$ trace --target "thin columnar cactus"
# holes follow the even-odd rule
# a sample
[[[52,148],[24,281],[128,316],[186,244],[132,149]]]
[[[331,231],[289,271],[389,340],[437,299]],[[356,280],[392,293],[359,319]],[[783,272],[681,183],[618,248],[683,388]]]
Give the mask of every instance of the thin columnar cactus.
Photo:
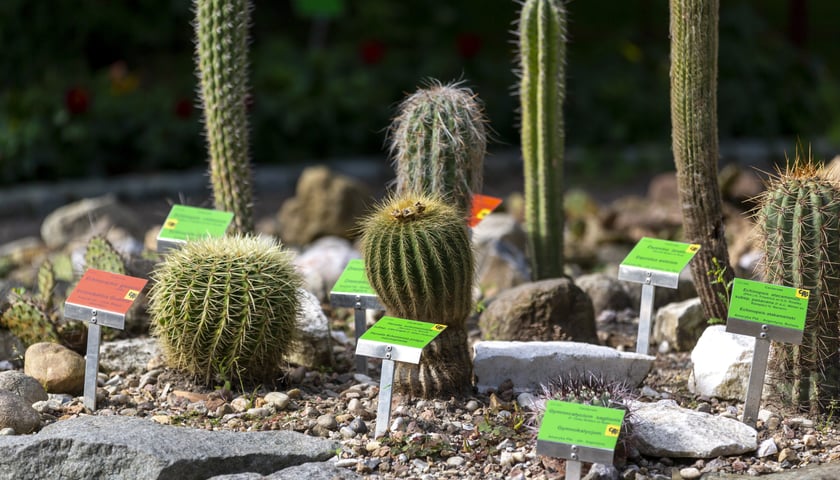
[[[562,107],[565,95],[566,15],[562,2],[555,0],[526,0],[521,9],[518,33],[519,37],[521,128],[521,146],[524,163],[525,193],[525,216],[533,278],[537,280],[562,276],[564,269],[563,163],[564,159],[564,124]]]
[[[191,242],[171,252],[152,274],[154,283],[149,293],[149,309],[152,319],[152,334],[158,337],[169,365],[188,372],[208,384],[217,376],[230,380],[256,380],[271,379],[281,368],[281,361],[290,351],[297,336],[301,280],[292,263],[292,255],[278,244],[254,237],[238,235],[203,239]]]
[[[456,83],[444,85],[433,80],[426,88],[419,89],[402,102],[399,115],[394,119],[390,128],[390,149],[397,175],[396,190],[397,195],[410,192],[440,195],[450,200],[466,214],[470,212],[473,193],[479,193],[482,187],[483,163],[486,152],[487,135],[486,120],[482,107],[476,95],[471,90]]]
[[[679,201],[682,211],[685,241],[703,245],[690,265],[696,288],[707,318],[723,320],[727,317],[726,287],[734,278],[734,269],[729,267],[722,202],[718,179],[719,147],[718,143],[717,96],[719,0],[670,0],[670,21],[671,55],[670,86],[672,137],[672,146],[677,176]],[[709,273],[721,268],[716,262],[723,262],[722,281],[713,281]]]
[[[802,345],[773,344],[769,372],[781,394],[793,404],[818,415],[832,400],[836,401],[840,392],[840,305],[837,298],[840,293],[840,188],[836,183],[825,178],[821,167],[797,158],[794,165],[770,180],[757,206],[756,224],[764,251],[763,272],[764,280],[770,283],[808,289],[810,294]]]
[[[248,93],[247,70],[248,30],[251,6],[248,0],[194,0],[197,56],[197,66],[209,154],[210,174],[216,209],[234,212],[234,227],[241,233],[249,233],[253,231],[251,172],[249,161],[248,126],[246,106]]]
[[[474,259],[467,227],[460,210],[435,196],[410,193],[387,200],[362,222],[362,250],[368,280],[390,315],[402,318],[447,325],[446,329],[424,349],[420,365],[398,363],[396,370],[396,386],[398,391],[426,398],[468,393],[472,382],[472,366],[467,343],[466,320],[472,309],[472,287],[474,275]]]

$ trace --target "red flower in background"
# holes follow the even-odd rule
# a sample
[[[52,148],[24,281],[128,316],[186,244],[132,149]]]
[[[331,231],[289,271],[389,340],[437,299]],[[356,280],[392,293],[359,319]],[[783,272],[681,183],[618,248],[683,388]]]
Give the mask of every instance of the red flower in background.
[[[90,96],[87,90],[82,87],[75,86],[69,89],[65,93],[65,106],[69,113],[73,115],[80,115],[85,113],[88,109],[90,105]]]
[[[363,62],[367,65],[375,65],[381,62],[385,54],[385,46],[378,40],[370,39],[372,40],[366,40],[361,43],[359,49],[359,53]]]
[[[191,101],[182,97],[181,99],[177,100],[174,106],[174,114],[179,118],[184,119],[188,119],[191,117],[193,110],[193,106]]]
[[[462,58],[469,59],[477,55],[481,50],[483,43],[482,39],[478,34],[467,32],[469,33],[463,33],[458,36],[456,40],[457,47],[459,54]]]

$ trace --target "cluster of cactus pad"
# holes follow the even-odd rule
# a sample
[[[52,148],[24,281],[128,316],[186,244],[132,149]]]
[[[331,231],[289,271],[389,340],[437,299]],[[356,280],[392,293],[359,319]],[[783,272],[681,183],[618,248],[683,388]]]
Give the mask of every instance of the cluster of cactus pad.
[[[95,235],[89,240],[86,248],[84,257],[85,261],[85,267],[123,275],[127,274],[125,261],[121,255],[105,237],[100,235]]]
[[[473,193],[479,193],[482,187],[483,165],[486,150],[487,136],[486,119],[476,95],[469,89],[458,84],[442,84],[433,80],[427,87],[419,89],[402,102],[398,116],[394,119],[390,128],[391,153],[397,175],[396,184],[396,194],[422,193],[439,195],[454,203],[466,216],[470,211]]]
[[[282,368],[281,361],[290,351],[296,338],[302,280],[293,265],[291,253],[273,241],[257,237],[237,235],[191,241],[178,250],[173,250],[152,273],[154,283],[149,293],[149,309],[152,319],[152,333],[159,339],[169,365],[189,373],[207,384],[220,379],[236,381],[257,381],[271,378]]]
[[[528,237],[533,278],[538,280],[563,276],[564,253],[563,168],[565,139],[564,135],[563,104],[565,95],[566,15],[562,0],[526,0],[521,9],[518,29],[520,69],[521,146],[524,163],[525,220]]]
[[[396,389],[414,396],[433,397],[462,393],[468,390],[472,381],[472,375],[465,322],[472,309],[472,287],[474,275],[474,258],[466,224],[460,209],[433,195],[410,193],[386,200],[362,222],[362,250],[368,280],[390,315],[402,318],[447,325],[446,329],[424,350],[420,365],[398,363],[396,371]]]
[[[248,30],[251,6],[248,0],[194,0],[197,60],[197,67],[209,155],[210,173],[212,187],[216,208],[234,213],[234,227],[241,233],[249,233],[253,231],[251,168],[249,161],[247,107],[248,89],[247,74]]]
[[[769,367],[772,383],[791,404],[817,415],[840,395],[840,268],[840,188],[836,182],[827,178],[821,166],[808,159],[797,158],[793,164],[768,181],[766,189],[759,198],[755,217],[760,243],[764,250],[763,275],[765,282],[811,290],[802,344],[798,345],[774,343]]]

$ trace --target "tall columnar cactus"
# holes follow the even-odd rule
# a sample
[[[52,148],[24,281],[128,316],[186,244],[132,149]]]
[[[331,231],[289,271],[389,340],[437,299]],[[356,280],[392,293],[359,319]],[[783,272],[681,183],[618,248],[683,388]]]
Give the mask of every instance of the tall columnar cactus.
[[[428,87],[420,89],[402,102],[399,115],[394,119],[390,129],[391,153],[397,174],[396,193],[424,193],[442,195],[463,210],[465,216],[469,213],[474,192],[479,193],[482,187],[483,163],[486,152],[487,133],[485,116],[476,95],[469,89],[456,84],[445,85],[433,81]]]
[[[727,314],[726,286],[734,277],[733,269],[728,267],[729,258],[723,219],[721,194],[718,184],[718,167],[719,155],[717,121],[718,24],[719,0],[670,0],[671,71],[670,78],[672,145],[677,176],[679,201],[682,211],[685,241],[703,245],[690,265],[698,295],[708,318],[725,319]],[[723,262],[723,281],[712,282],[709,273],[719,269],[717,262]]]
[[[797,159],[793,166],[769,181],[757,207],[756,221],[760,239],[764,249],[764,278],[767,282],[811,290],[802,345],[774,344],[770,372],[781,394],[797,406],[809,409],[812,414],[817,414],[840,394],[840,303],[837,298],[840,293],[840,187],[823,176],[822,170],[809,161],[801,162]]]
[[[234,226],[241,233],[253,232],[251,173],[249,161],[248,128],[246,105],[248,92],[247,71],[248,30],[251,6],[248,0],[194,0],[197,55],[197,68],[204,111],[204,120],[209,153],[210,173],[216,209],[234,212]]]
[[[526,0],[521,9],[518,33],[519,37],[521,128],[521,146],[524,163],[525,193],[525,218],[529,243],[533,279],[560,278],[564,270],[563,162],[564,158],[564,127],[562,107],[565,95],[566,13],[562,2],[557,0]]]
[[[469,392],[472,380],[472,366],[467,343],[466,320],[472,309],[472,287],[474,275],[474,260],[466,224],[460,210],[436,196],[410,193],[387,200],[362,222],[362,249],[367,276],[371,285],[391,315],[408,319],[443,324],[449,326],[424,350],[420,365],[398,363],[396,371],[396,388],[413,396],[436,397]]]
[[[158,337],[169,365],[188,372],[208,384],[217,376],[228,379],[251,380],[269,379],[281,369],[281,361],[290,351],[297,336],[301,280],[292,263],[290,253],[277,244],[256,237],[239,235],[197,240],[171,252],[152,274],[154,283],[149,293],[149,309],[152,319],[152,334]]]

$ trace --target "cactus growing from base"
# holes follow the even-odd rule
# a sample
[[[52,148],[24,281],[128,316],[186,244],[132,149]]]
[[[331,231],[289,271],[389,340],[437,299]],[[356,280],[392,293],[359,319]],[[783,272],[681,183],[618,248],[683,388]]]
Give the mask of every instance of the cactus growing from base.
[[[396,386],[398,391],[425,398],[465,393],[471,388],[472,366],[468,349],[465,322],[472,309],[472,288],[474,276],[474,258],[466,224],[461,211],[436,196],[410,193],[387,200],[362,222],[362,250],[368,280],[391,315],[407,319],[443,324],[448,326],[424,351],[419,365],[399,363],[396,370]]]
[[[60,343],[59,333],[54,323],[44,309],[34,301],[26,299],[22,295],[18,295],[0,317],[0,326],[6,328],[26,346],[41,342],[49,342]]]
[[[127,274],[124,260],[109,241],[103,236],[97,235],[90,238],[88,242],[84,257],[86,267],[123,275]]]
[[[770,180],[764,193],[760,195],[755,217],[764,259],[762,263],[764,280],[770,283],[811,290],[802,345],[773,344],[769,373],[780,393],[794,405],[816,415],[840,394],[840,304],[837,299],[840,292],[840,187],[824,177],[821,167],[814,165],[811,159],[803,160],[797,158],[793,165]]]
[[[209,156],[211,182],[216,209],[234,212],[234,227],[241,233],[253,232],[251,169],[249,162],[247,107],[247,68],[248,30],[251,6],[249,0],[194,0],[197,61],[197,68]]]
[[[433,80],[428,87],[419,89],[402,102],[399,115],[394,119],[390,128],[391,152],[397,175],[396,190],[397,195],[411,192],[440,195],[460,207],[465,217],[470,211],[473,193],[479,193],[482,187],[483,164],[487,144],[486,121],[481,105],[472,91],[455,83],[445,85]]]
[[[526,0],[521,9],[518,29],[520,66],[521,146],[524,163],[525,192],[525,216],[533,278],[537,280],[560,277],[564,272],[564,237],[563,184],[564,139],[563,104],[565,95],[566,13],[562,2],[555,0]]]
[[[229,236],[193,241],[170,253],[152,273],[154,283],[149,293],[149,310],[152,317],[152,333],[159,339],[169,365],[192,374],[205,383],[210,383],[218,376],[231,380],[243,381],[269,379],[279,371],[282,359],[289,353],[297,336],[300,299],[298,290],[303,283],[291,261],[291,254],[273,241],[251,236]]]

